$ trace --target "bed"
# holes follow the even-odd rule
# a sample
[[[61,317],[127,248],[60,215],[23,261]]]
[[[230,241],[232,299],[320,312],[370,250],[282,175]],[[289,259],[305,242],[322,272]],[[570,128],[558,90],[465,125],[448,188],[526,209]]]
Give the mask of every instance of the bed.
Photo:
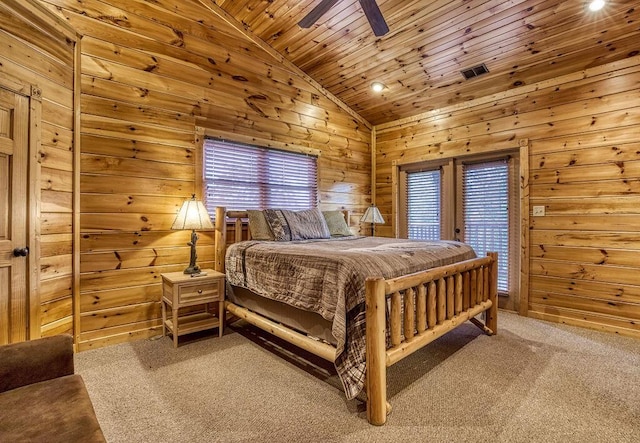
[[[367,399],[367,420],[374,425],[383,425],[391,408],[386,399],[386,368],[414,352],[468,320],[488,334],[497,333],[497,254],[491,252],[485,257],[477,257],[471,248],[458,242],[424,242],[359,236],[334,238],[296,237],[290,231],[288,241],[270,241],[252,239],[247,223],[250,213],[243,211],[227,211],[221,207],[216,209],[215,236],[216,249],[215,270],[226,273],[228,286],[226,308],[228,312],[268,332],[334,363],[347,397],[352,399],[364,388]],[[484,322],[475,318],[484,312]]]

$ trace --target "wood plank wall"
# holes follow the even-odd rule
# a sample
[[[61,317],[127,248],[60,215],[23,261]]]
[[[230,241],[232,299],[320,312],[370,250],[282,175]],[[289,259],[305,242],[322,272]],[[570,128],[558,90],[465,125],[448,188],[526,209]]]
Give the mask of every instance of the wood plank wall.
[[[168,1],[42,0],[42,4],[82,33],[81,235],[80,349],[155,335],[159,328],[160,272],[182,269],[187,262],[187,234],[168,230],[179,203],[195,191],[194,151],[197,125],[259,141],[290,142],[320,150],[320,188],[323,208],[349,208],[357,217],[369,203],[369,127],[335,104],[291,69],[277,63],[257,46],[195,0],[184,1],[178,6]],[[544,205],[548,216],[531,218],[529,316],[635,335],[640,331],[640,291],[638,283],[639,209],[638,155],[640,59],[636,56],[629,59],[437,111],[376,127],[376,199],[388,223],[377,228],[378,235],[391,235],[391,161],[424,160],[514,146],[514,140],[530,139],[530,205]],[[21,39],[1,30],[1,71],[43,86],[42,196],[42,314],[44,335],[72,331],[72,261],[73,51],[68,42],[40,40],[31,29]],[[212,264],[213,236],[202,232],[199,249],[202,265]]]
[[[319,171],[322,209],[348,208],[358,217],[370,202],[370,128],[321,93],[298,73],[281,64],[235,29],[196,0],[149,2],[141,0],[41,0],[43,4],[83,35],[82,42],[80,209],[80,350],[155,335],[160,332],[160,273],[182,270],[188,262],[189,233],[169,231],[180,203],[196,191],[195,151],[197,126],[262,142],[291,143],[320,150]],[[198,244],[199,264],[205,267],[213,265],[213,235],[201,232]],[[68,223],[71,214],[62,211],[58,224]],[[71,135],[63,132],[65,147]],[[60,255],[68,259],[67,248]]]
[[[26,2],[8,3],[0,7],[0,74],[5,78],[12,77],[41,88],[42,96],[41,147],[40,151],[41,169],[40,181],[41,205],[41,216],[39,221],[40,241],[40,262],[41,332],[43,336],[72,332],[73,322],[72,297],[72,220],[73,146],[72,142],[73,128],[73,59],[74,43],[60,34],[50,31],[45,21],[29,23],[24,12],[30,5]]]
[[[530,286],[528,316],[640,337],[640,179],[640,146],[638,142],[640,129],[640,56],[632,56],[624,60],[562,77],[403,120],[376,126],[376,179],[377,203],[389,223],[377,229],[381,235],[393,236],[392,215],[392,162],[396,160],[404,163],[495,150],[512,146],[520,139],[530,139],[529,162],[530,206],[545,206],[545,217],[530,217]]]

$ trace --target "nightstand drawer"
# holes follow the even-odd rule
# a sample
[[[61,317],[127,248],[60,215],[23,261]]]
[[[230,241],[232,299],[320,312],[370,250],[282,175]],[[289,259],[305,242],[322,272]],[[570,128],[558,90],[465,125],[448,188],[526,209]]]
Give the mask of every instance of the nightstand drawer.
[[[178,303],[181,304],[201,301],[206,299],[207,302],[219,300],[221,294],[220,285],[216,283],[211,283],[203,284],[199,283],[191,285],[180,285],[178,288]]]

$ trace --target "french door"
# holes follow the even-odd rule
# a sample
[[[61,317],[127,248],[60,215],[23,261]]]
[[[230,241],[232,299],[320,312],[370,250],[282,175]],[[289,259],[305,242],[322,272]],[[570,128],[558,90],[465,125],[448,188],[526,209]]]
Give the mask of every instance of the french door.
[[[399,236],[407,238],[432,240],[453,239],[469,243],[480,257],[490,250],[499,253],[498,288],[500,295],[514,299],[518,276],[519,233],[520,217],[519,210],[518,155],[503,155],[498,156],[454,159],[444,161],[403,166],[400,170]],[[503,305],[511,305],[514,303],[503,299]]]

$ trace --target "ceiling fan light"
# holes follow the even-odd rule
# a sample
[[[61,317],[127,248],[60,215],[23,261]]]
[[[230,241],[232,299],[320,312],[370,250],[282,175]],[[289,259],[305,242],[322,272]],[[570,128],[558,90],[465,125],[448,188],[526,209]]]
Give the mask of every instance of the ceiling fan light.
[[[605,0],[594,0],[589,3],[589,9],[594,12],[597,11],[598,11],[603,8],[605,4]]]
[[[385,86],[382,82],[376,81],[375,81],[371,83],[371,88],[373,91],[374,92],[378,93],[382,92],[385,88]]]

